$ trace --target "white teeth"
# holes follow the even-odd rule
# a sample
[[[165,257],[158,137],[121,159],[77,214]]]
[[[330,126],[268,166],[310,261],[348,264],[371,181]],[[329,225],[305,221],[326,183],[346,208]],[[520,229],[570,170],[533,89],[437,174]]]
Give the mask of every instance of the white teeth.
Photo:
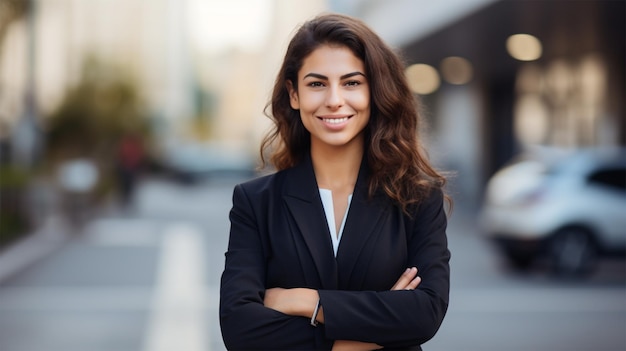
[[[324,119],[323,118],[324,122],[331,124],[339,124],[344,122],[348,120],[348,117],[343,117],[345,118],[328,118]]]

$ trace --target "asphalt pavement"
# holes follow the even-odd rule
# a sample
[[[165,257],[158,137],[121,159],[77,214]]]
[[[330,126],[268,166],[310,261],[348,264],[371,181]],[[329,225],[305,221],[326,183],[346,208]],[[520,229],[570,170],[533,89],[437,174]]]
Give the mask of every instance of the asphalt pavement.
[[[53,216],[33,235],[0,253],[0,351],[190,351],[223,350],[217,315],[219,277],[223,268],[224,252],[227,244],[232,188],[241,178],[232,177],[209,180],[195,184],[182,184],[163,179],[148,179],[140,185],[132,210],[122,210],[115,205],[102,211],[77,234],[69,234],[60,216]],[[473,213],[460,205],[454,212],[448,232],[452,254],[452,286],[449,312],[438,334],[424,346],[424,350],[459,351],[573,350],[626,351],[626,266],[624,260],[606,260],[594,275],[580,280],[558,280],[540,268],[528,273],[515,272],[507,269],[491,246],[478,235]]]

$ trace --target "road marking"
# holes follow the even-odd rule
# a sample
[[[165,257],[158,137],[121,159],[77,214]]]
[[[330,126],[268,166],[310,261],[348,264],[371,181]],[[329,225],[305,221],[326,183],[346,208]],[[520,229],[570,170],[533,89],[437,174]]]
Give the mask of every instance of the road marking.
[[[206,301],[204,282],[204,272],[205,260],[201,233],[195,226],[184,224],[175,224],[166,228],[163,236],[161,257],[158,274],[156,290],[153,301],[152,313],[144,340],[144,351],[170,351],[174,350],[197,351],[208,351],[209,339],[209,327],[204,312],[204,308]]]

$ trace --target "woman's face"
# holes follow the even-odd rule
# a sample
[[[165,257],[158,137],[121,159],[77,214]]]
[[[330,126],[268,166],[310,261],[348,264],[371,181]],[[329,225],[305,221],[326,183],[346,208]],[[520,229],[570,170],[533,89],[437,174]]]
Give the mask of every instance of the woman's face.
[[[302,66],[298,73],[297,91],[288,83],[291,107],[300,111],[301,119],[306,129],[310,132],[312,148],[318,143],[328,146],[345,146],[363,142],[363,131],[370,118],[370,96],[368,82],[363,61],[357,57],[347,47],[322,45],[305,58]]]

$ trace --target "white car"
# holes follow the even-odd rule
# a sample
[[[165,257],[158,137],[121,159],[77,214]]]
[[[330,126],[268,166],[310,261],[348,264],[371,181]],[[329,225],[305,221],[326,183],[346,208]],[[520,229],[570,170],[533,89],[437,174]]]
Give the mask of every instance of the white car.
[[[611,253],[626,254],[626,152],[624,148],[608,149],[586,149],[555,157],[550,153],[524,157],[498,171],[488,182],[483,206],[480,216],[481,232],[493,240],[511,264],[519,268],[526,268],[539,256],[547,257],[558,274],[581,274],[591,270],[598,255]]]

